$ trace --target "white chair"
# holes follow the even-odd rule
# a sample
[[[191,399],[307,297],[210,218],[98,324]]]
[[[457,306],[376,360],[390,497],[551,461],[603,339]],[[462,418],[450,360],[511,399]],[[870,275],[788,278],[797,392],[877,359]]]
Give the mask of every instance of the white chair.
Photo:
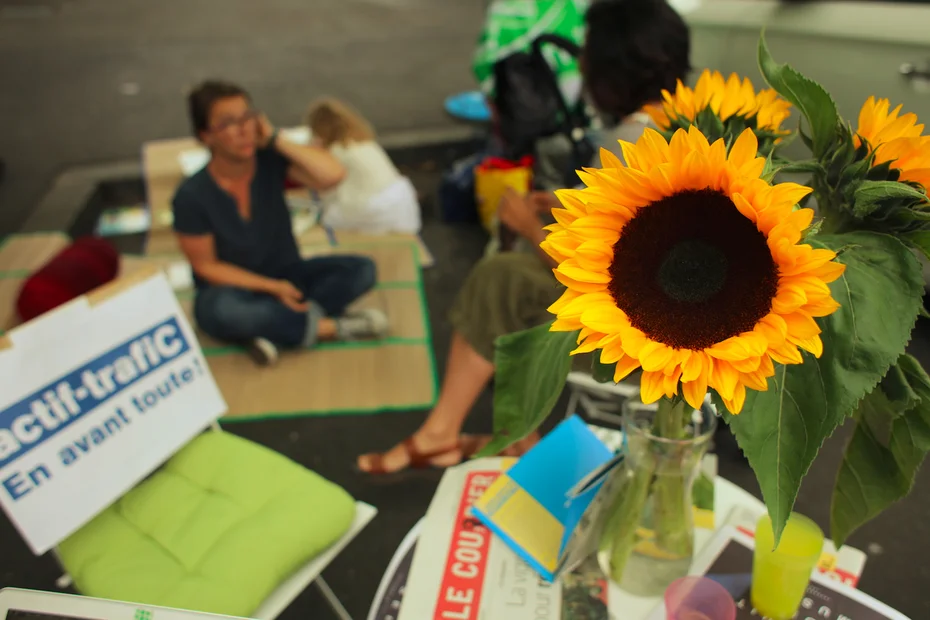
[[[0,503],[36,555],[52,550],[66,574],[57,581],[60,587],[74,586],[88,596],[267,620],[273,619],[311,583],[315,583],[340,620],[352,620],[320,573],[377,513],[375,508],[352,499],[344,490],[274,451],[221,430],[215,420],[227,410],[194,334],[163,273],[148,271],[128,276],[6,333],[0,347]]]
[[[602,383],[595,380],[589,373],[577,371],[571,371],[568,376],[566,382],[570,392],[569,402],[566,411],[566,418],[578,412],[579,406],[589,420],[595,421],[606,422],[613,425],[620,426],[622,422],[622,416],[620,412],[623,400],[630,398],[637,398],[640,392],[638,383],[623,382],[617,383],[610,382]]]

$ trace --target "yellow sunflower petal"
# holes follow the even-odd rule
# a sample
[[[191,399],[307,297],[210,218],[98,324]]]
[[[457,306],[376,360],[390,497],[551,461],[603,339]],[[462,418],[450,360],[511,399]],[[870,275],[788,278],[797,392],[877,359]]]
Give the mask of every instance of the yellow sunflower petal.
[[[806,338],[794,337],[789,336],[789,340],[794,344],[803,349],[813,354],[815,357],[820,358],[823,352],[823,346],[822,341],[819,335],[815,335]]]
[[[781,364],[799,364],[803,362],[803,358],[800,353],[797,346],[791,343],[786,340],[783,344],[777,347],[773,347],[769,349],[769,353],[773,360]]]
[[[724,403],[727,409],[734,415],[738,415],[741,411],[745,402],[746,394],[745,386],[739,382],[734,390],[732,398],[723,397]]]
[[[734,204],[741,214],[752,222],[757,223],[758,215],[753,206],[742,194],[738,193],[731,194],[731,199],[733,200]]]
[[[589,337],[582,343],[578,345],[575,349],[570,352],[570,356],[589,353],[594,351],[598,349],[599,343],[597,339]]]
[[[712,362],[708,359],[706,364],[703,365],[700,371],[694,378],[687,381],[684,380],[684,372],[682,378],[682,393],[688,404],[696,409],[700,408],[706,395],[709,380],[712,370]]]
[[[659,342],[649,341],[642,349],[639,354],[640,363],[645,371],[660,371],[664,370],[667,364],[672,361],[675,353],[673,349]]]
[[[681,367],[674,367],[671,373],[663,373],[663,378],[662,383],[664,396],[670,398],[674,396],[678,393],[679,381],[681,374]]]
[[[711,362],[707,355],[702,351],[694,351],[682,362],[682,381],[690,382],[696,380],[699,376],[708,372]]]
[[[598,292],[606,289],[606,283],[592,283],[581,281],[577,281],[561,272],[557,269],[554,269],[553,272],[557,280],[562,284],[570,289],[580,292]]]
[[[788,327],[788,339],[808,338],[819,335],[821,331],[814,319],[808,314],[801,312],[793,312],[782,317],[785,321]]]
[[[751,389],[758,391],[767,391],[768,387],[767,378],[758,369],[750,372],[742,372],[740,376],[740,383]]]
[[[772,187],[771,194],[771,199],[773,204],[793,207],[799,203],[801,199],[810,194],[813,190],[809,187],[793,183],[778,183]]]
[[[629,326],[629,320],[624,312],[618,308],[611,302],[593,304],[584,310],[581,316],[581,320],[583,324],[600,332],[610,334],[615,333],[625,326]]]
[[[549,331],[558,332],[571,332],[579,330],[584,326],[576,319],[564,319],[556,318],[550,327]]]
[[[634,371],[640,367],[639,360],[633,357],[626,356],[617,361],[617,362],[613,379],[616,384],[621,381]]]
[[[846,265],[841,263],[831,262],[808,272],[809,275],[813,275],[828,283],[832,282],[842,276],[846,269]]]
[[[840,304],[831,297],[811,303],[805,304],[802,308],[803,311],[814,317],[824,317],[833,314],[836,310],[840,308]]]
[[[619,168],[623,167],[623,163],[614,153],[607,149],[602,147],[600,150],[600,162],[602,168]]]
[[[731,148],[728,159],[732,164],[738,168],[742,168],[757,158],[758,148],[758,140],[750,128],[741,133]]]
[[[768,345],[766,339],[762,336],[753,332],[746,332],[716,344],[705,350],[707,354],[718,360],[732,361],[745,359],[748,357],[756,357],[762,355],[765,351]]]
[[[566,210],[577,215],[581,215],[586,213],[585,204],[582,199],[584,193],[580,190],[574,189],[561,189],[554,192],[557,198]]]
[[[592,271],[583,268],[573,259],[567,259],[560,264],[557,268],[557,272],[577,282],[596,284],[605,284],[609,282],[611,278],[609,274],[604,272]]]
[[[621,346],[619,340],[615,339],[614,341],[608,344],[602,343],[602,347],[599,358],[602,364],[613,364],[626,357]]]
[[[640,385],[641,395],[641,399],[643,403],[649,404],[657,401],[665,395],[664,380],[664,374],[660,372],[653,372],[643,371]]]
[[[924,127],[913,113],[900,114],[901,105],[889,112],[890,102],[886,99],[875,99],[870,97],[863,106],[860,112],[858,126],[855,138],[857,147],[865,140],[874,155],[873,166],[889,162],[891,167],[899,171],[899,180],[919,183],[924,187],[930,189],[930,163],[927,158],[930,151],[930,136],[923,135]]]
[[[582,293],[568,289],[566,289],[559,298],[559,299],[548,307],[547,311],[553,314],[557,314],[571,302],[579,298],[582,294]]]
[[[801,286],[788,284],[780,284],[777,292],[772,304],[772,310],[777,313],[782,315],[792,313],[804,305],[808,301],[804,290]]]
[[[755,371],[760,367],[762,356],[754,356],[752,357],[748,357],[744,359],[730,362],[735,369],[741,373],[747,373]]]
[[[735,370],[729,362],[715,358],[711,371],[709,381],[709,385],[715,388],[724,399],[729,399],[733,398],[739,379],[739,372]]]
[[[639,353],[648,341],[644,333],[631,326],[623,331],[622,345],[625,353],[631,357],[639,359]]]
[[[612,306],[612,299],[609,293],[605,291],[601,291],[593,293],[586,293],[578,294],[564,303],[556,314],[561,318],[581,318],[585,310],[593,306],[607,304]],[[612,333],[601,330],[597,330],[592,328],[592,331],[599,331],[599,333]]]
[[[649,169],[653,168],[669,161],[669,156],[670,152],[668,143],[661,134],[650,128],[647,128],[636,144],[637,153],[641,163]]]

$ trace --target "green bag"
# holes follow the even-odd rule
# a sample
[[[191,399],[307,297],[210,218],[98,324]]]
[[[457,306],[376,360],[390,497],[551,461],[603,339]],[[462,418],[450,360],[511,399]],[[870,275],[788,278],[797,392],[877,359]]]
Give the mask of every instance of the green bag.
[[[532,41],[542,34],[554,33],[580,45],[584,39],[585,29],[584,17],[590,0],[493,0],[488,8],[485,24],[479,39],[473,62],[473,71],[482,91],[489,97],[494,95],[493,68],[496,62],[514,53],[528,51]],[[581,77],[577,59],[553,46],[544,49],[545,57],[553,69],[569,106],[576,102],[580,93]]]

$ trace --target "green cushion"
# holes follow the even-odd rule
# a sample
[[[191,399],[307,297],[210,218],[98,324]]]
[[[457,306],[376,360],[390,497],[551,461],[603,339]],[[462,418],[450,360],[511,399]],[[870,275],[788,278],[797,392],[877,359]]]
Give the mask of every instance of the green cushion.
[[[60,559],[81,593],[91,596],[248,617],[283,580],[339,539],[350,526],[355,514],[355,501],[341,488],[271,450],[226,432],[206,432],[188,444],[159,470],[59,545]]]

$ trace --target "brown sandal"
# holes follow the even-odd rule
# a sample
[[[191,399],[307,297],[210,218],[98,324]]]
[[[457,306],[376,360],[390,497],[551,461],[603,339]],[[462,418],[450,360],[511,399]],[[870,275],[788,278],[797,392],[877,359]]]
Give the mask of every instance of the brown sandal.
[[[391,473],[395,473],[404,469],[429,469],[437,466],[432,463],[433,459],[457,450],[461,452],[461,462],[467,459],[477,451],[479,445],[469,437],[460,437],[456,443],[444,448],[428,452],[420,452],[415,446],[413,436],[409,436],[401,444],[408,457],[408,463],[406,467],[390,472],[384,467],[384,453],[375,453],[369,455],[371,467],[364,472],[375,475],[384,475]]]

